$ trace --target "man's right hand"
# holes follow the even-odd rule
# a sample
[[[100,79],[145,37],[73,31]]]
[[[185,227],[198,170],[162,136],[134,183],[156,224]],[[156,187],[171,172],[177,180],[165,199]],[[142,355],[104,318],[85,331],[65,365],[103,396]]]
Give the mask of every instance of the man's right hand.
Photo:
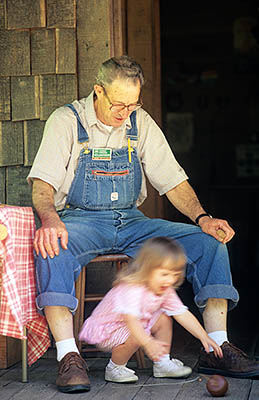
[[[55,218],[51,219],[47,222],[43,222],[42,226],[36,231],[34,241],[34,248],[37,254],[41,253],[42,257],[46,259],[48,254],[52,259],[54,256],[59,254],[59,241],[60,239],[60,244],[63,249],[67,249],[68,237],[68,233],[66,229],[65,225],[58,216]]]
[[[61,220],[55,209],[54,202],[54,188],[46,182],[35,178],[33,182],[32,198],[34,206],[41,221],[42,225],[36,232],[34,240],[34,248],[37,254],[41,253],[42,257],[46,258],[48,254],[52,258],[59,253],[59,239],[62,248],[67,250],[68,234],[65,224]]]

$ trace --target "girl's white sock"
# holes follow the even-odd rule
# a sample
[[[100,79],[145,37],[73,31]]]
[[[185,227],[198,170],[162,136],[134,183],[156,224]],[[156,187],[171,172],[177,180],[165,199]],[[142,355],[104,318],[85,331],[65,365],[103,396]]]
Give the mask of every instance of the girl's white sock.
[[[113,362],[111,358],[109,362],[107,365],[107,367],[114,368],[115,367],[122,366],[126,366],[127,364],[127,363],[120,365]]]
[[[161,365],[168,362],[170,359],[170,354],[166,354],[160,358],[159,361],[155,362],[154,363],[154,364]]]
[[[70,352],[77,352],[79,355],[79,351],[78,349],[74,338],[70,338],[68,339],[67,339],[56,342],[57,354],[57,361],[60,362],[65,355]]]
[[[228,338],[227,333],[226,331],[215,331],[207,334],[212,339],[220,346],[226,341],[228,342]],[[214,351],[212,347],[210,345],[210,352]]]

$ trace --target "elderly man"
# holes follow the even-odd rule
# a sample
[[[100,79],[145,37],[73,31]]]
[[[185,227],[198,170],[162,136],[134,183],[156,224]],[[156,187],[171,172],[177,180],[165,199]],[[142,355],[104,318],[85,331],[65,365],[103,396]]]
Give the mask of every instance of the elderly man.
[[[34,244],[36,255],[36,271],[38,290],[37,307],[44,312],[56,343],[59,368],[57,383],[58,389],[63,392],[74,392],[80,390],[91,390],[84,360],[80,356],[74,339],[72,314],[77,308],[74,283],[82,267],[97,255],[111,253],[124,253],[132,258],[145,239],[156,236],[166,236],[177,240],[184,247],[188,260],[186,278],[192,284],[195,302],[202,313],[205,328],[208,333],[221,347],[224,355],[223,359],[217,359],[212,352],[208,354],[202,351],[199,362],[200,372],[215,373],[241,378],[259,375],[259,364],[248,359],[245,354],[228,342],[226,322],[228,311],[238,303],[238,294],[232,283],[228,254],[226,244],[235,234],[227,221],[211,217],[202,207],[183,170],[176,160],[162,132],[148,113],[142,109],[141,94],[144,78],[140,65],[127,56],[106,60],[100,68],[93,91],[88,97],[59,108],[52,114],[46,123],[43,139],[28,178],[33,184],[33,202],[42,224],[36,233]],[[184,224],[158,219],[147,218],[137,208],[146,198],[145,175],[160,195],[166,194],[171,204],[197,224]],[[223,240],[217,233],[222,229],[226,235]]]

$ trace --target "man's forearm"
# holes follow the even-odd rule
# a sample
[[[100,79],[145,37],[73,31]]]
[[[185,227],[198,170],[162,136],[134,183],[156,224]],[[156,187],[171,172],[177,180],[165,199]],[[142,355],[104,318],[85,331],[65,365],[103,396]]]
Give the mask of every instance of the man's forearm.
[[[201,205],[199,200],[196,194],[193,189],[187,181],[183,182],[168,192],[166,194],[170,202],[182,213],[188,217],[194,222],[198,215],[206,212]]]
[[[51,218],[59,218],[55,208],[54,201],[54,190],[52,186],[47,183],[43,181],[38,179],[34,179],[33,183],[32,196],[32,201],[34,206],[41,221],[47,220]]]

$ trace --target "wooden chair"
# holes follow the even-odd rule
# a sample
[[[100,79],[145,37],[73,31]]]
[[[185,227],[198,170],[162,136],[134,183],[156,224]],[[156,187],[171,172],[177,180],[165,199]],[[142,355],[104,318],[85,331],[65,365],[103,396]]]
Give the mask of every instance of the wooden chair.
[[[74,316],[74,331],[76,339],[83,324],[85,317],[85,307],[86,303],[91,302],[96,302],[102,300],[105,294],[85,294],[87,266],[85,266],[82,270],[77,280],[76,285],[76,296],[79,301],[79,305],[77,310]],[[109,254],[95,257],[89,264],[95,262],[115,262],[117,271],[118,271],[128,263],[129,257],[123,254]],[[138,368],[142,369],[146,367],[143,349],[139,349],[135,354],[136,359]],[[85,347],[82,342],[78,341],[78,347],[81,353],[86,352],[95,351],[99,351],[94,347]]]

